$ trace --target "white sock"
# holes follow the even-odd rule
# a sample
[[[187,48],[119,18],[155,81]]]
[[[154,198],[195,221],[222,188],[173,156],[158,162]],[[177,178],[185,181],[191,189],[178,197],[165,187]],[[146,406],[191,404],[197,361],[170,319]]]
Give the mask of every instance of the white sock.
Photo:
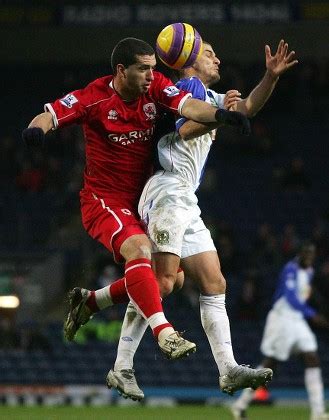
[[[168,322],[163,312],[157,312],[149,317],[147,320],[147,322],[151,329],[153,330],[157,327],[164,324],[168,324]],[[172,327],[167,327],[160,331],[159,336],[164,332],[166,332],[166,335],[168,335],[175,331],[174,330]],[[171,330],[171,332],[167,332],[170,330]]]
[[[249,406],[251,402],[253,399],[255,392],[256,391],[251,388],[244,388],[242,392],[238,399],[232,404],[241,410],[246,410]]]
[[[108,307],[113,305],[113,302],[110,295],[110,287],[109,285],[105,287],[97,290],[95,292],[95,300],[98,307],[101,310]]]
[[[226,310],[225,301],[225,294],[209,296],[200,295],[199,302],[200,300],[200,306],[201,322],[210,344],[213,355],[219,371],[220,375],[225,375],[233,367],[237,365],[233,353],[229,321]]]
[[[325,412],[324,393],[322,377],[321,368],[319,367],[315,367],[313,368],[306,368],[304,377],[305,381],[305,386],[308,394],[312,416],[318,416]]]
[[[127,307],[121,330],[116,359],[114,366],[114,370],[131,369],[133,368],[133,364],[134,356],[142,338],[148,326],[147,322],[142,316],[136,309],[132,303],[130,302]]]

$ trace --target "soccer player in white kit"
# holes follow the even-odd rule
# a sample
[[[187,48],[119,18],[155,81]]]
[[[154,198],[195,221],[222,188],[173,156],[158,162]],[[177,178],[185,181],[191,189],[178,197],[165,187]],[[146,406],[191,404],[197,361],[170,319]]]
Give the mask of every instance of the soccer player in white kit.
[[[278,362],[286,362],[292,354],[301,354],[305,365],[305,386],[308,394],[311,411],[311,420],[329,420],[329,414],[325,412],[324,394],[320,363],[317,351],[317,341],[315,336],[306,320],[310,320],[313,324],[329,329],[329,322],[308,305],[307,301],[311,293],[311,284],[314,272],[313,267],[315,256],[315,246],[311,243],[307,242],[302,245],[296,258],[288,262],[280,273],[278,285],[274,297],[274,303],[267,317],[261,345],[261,351],[264,356],[261,366],[274,369]],[[247,419],[246,412],[255,392],[251,389],[245,389],[241,395],[232,406],[232,413],[236,420]]]
[[[209,125],[203,125],[181,118],[176,121],[176,131],[161,138],[158,144],[159,161],[163,169],[151,177],[144,188],[139,205],[139,214],[147,226],[149,236],[153,245],[153,258],[162,296],[168,295],[173,289],[178,268],[182,267],[187,276],[198,284],[200,292],[200,310],[202,324],[209,341],[220,374],[219,383],[221,391],[232,394],[237,390],[248,386],[255,388],[260,383],[267,383],[272,377],[272,369],[251,369],[245,366],[238,365],[234,358],[231,341],[229,321],[225,306],[225,297],[226,281],[221,271],[218,255],[209,231],[202,221],[195,192],[199,186],[208,154],[215,137],[215,131],[209,131]],[[219,61],[209,43],[205,43],[202,56],[192,67],[183,71],[183,77],[176,86],[191,92],[194,97],[205,101],[216,107],[238,110],[248,116],[255,115],[264,104],[272,92],[280,74],[298,62],[293,59],[294,52],[288,53],[288,45],[281,40],[275,55],[271,55],[270,47],[266,46],[266,75],[245,100],[241,100],[239,91],[231,90],[225,96],[208,88],[219,80]],[[116,363],[107,378],[108,385],[117,388],[126,396],[131,396],[130,391],[136,391],[135,396],[143,397],[135,387],[132,368],[133,354],[145,329],[145,323],[139,315],[132,319],[133,305],[128,305],[128,318],[124,321]],[[131,373],[131,386],[125,386],[125,381],[120,372]]]
[[[272,378],[272,369],[251,369],[245,366],[238,365],[234,358],[231,341],[229,321],[225,306],[226,281],[221,271],[218,255],[209,231],[202,221],[195,192],[199,185],[206,160],[215,136],[213,129],[219,127],[217,123],[201,124],[179,118],[176,125],[177,131],[169,134],[160,139],[158,147],[159,159],[163,169],[150,178],[143,191],[139,205],[140,216],[147,226],[149,236],[153,245],[153,253],[152,258],[162,297],[168,296],[176,285],[177,272],[180,265],[189,277],[198,284],[200,292],[200,309],[202,325],[207,335],[220,375],[219,384],[222,391],[232,394],[239,389],[247,387],[256,388]],[[199,60],[191,67],[184,70],[184,79],[178,82],[178,86],[192,93],[193,97],[207,102],[216,107],[239,111],[247,116],[253,116],[260,110],[270,96],[281,74],[297,63],[293,51],[288,52],[288,45],[281,39],[276,52],[273,56],[269,46],[265,46],[266,72],[263,78],[246,99],[241,99],[239,91],[233,90],[221,95],[208,88],[219,80],[219,61],[209,43],[204,43],[204,50]],[[123,396],[138,400],[144,399],[143,391],[138,387],[133,368],[133,357],[147,326],[143,318],[130,302],[127,309],[123,325],[114,369],[109,372],[107,378],[107,386],[116,388]],[[107,306],[106,299],[96,302],[101,309]]]

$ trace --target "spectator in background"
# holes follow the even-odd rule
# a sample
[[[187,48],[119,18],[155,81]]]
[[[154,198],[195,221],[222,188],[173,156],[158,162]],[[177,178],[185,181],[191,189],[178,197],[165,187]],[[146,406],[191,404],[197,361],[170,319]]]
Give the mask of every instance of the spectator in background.
[[[304,160],[300,157],[295,157],[290,161],[290,166],[287,170],[283,178],[283,182],[282,186],[285,191],[294,192],[303,192],[309,190],[311,186],[311,182],[305,170],[304,164]]]
[[[285,259],[289,259],[293,257],[295,255],[300,244],[300,240],[297,234],[295,225],[291,224],[288,224],[284,226],[280,244],[281,246],[281,251],[284,258]]]
[[[257,232],[256,239],[250,253],[250,261],[253,266],[257,268],[262,272],[266,271],[269,269],[277,269],[281,263],[282,257],[280,251],[278,240],[272,230],[270,224],[265,222],[259,225]]]
[[[257,320],[259,317],[259,311],[260,307],[259,302],[261,301],[260,296],[261,278],[258,270],[252,269],[248,269],[243,277],[241,291],[237,301],[237,309],[238,313],[237,315],[239,319],[244,320]]]
[[[14,184],[15,178],[18,172],[19,164],[17,157],[16,142],[14,137],[8,134],[4,136],[0,139],[0,184],[2,191],[7,190],[9,186]]]
[[[27,158],[23,160],[19,173],[16,178],[16,184],[18,189],[22,191],[34,193],[40,192],[44,189],[46,182],[46,172],[43,163],[43,158],[41,154],[37,153],[35,157],[34,165],[31,160]]]

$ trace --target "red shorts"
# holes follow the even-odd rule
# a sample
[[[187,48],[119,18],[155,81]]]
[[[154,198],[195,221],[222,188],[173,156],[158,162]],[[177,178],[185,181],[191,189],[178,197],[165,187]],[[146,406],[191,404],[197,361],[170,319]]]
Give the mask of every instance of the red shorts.
[[[99,241],[111,252],[113,252],[114,258],[116,262],[121,262],[125,260],[120,253],[120,249],[123,242],[129,237],[134,235],[145,234],[144,225],[134,213],[129,208],[111,207],[106,199],[101,198],[91,193],[84,191],[80,195],[82,222],[85,229],[91,237]]]

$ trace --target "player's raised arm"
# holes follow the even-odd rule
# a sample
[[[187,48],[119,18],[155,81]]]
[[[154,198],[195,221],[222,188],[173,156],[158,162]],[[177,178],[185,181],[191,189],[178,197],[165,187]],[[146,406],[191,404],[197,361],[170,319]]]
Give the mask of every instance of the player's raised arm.
[[[223,109],[215,108],[207,103],[198,99],[188,98],[185,102],[183,106],[181,111],[181,115],[187,118],[197,122],[206,123],[211,122],[215,122],[220,123],[217,125],[227,125],[239,127],[241,129],[241,133],[246,135],[250,134],[250,124],[248,120],[244,115],[239,112],[234,112],[227,111]]]
[[[269,98],[273,91],[280,76],[289,69],[297,64],[299,62],[295,58],[295,51],[288,51],[288,44],[283,40],[281,40],[278,45],[276,53],[273,56],[269,45],[265,45],[265,51],[266,71],[264,77],[245,99],[241,100],[237,105],[237,111],[241,112],[249,117],[253,116],[262,108]]]

